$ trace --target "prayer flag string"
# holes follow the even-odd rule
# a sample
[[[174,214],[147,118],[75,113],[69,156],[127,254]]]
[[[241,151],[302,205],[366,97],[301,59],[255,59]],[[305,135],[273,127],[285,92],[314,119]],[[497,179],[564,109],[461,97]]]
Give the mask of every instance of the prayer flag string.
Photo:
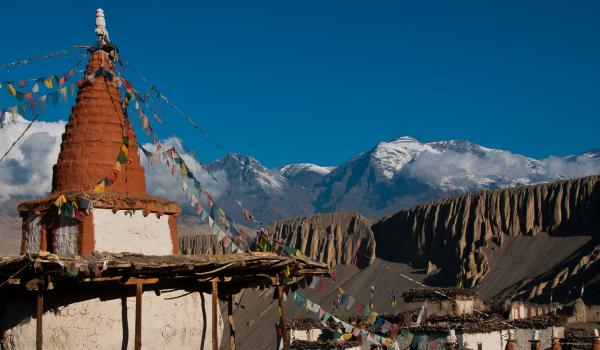
[[[361,336],[366,337],[368,342],[375,343],[388,347],[392,347],[397,340],[379,335],[369,331],[357,325],[353,325],[338,318],[334,315],[326,311],[319,305],[309,299],[298,291],[293,292],[293,298],[297,305],[310,312],[314,313],[316,318],[320,320],[322,324],[335,333],[339,333],[336,339],[350,340],[354,336]],[[376,314],[373,311],[369,316],[367,323],[374,325],[379,323],[383,333],[386,333],[392,329],[393,325]],[[329,327],[328,321],[332,320],[338,325],[342,326],[343,333]],[[383,325],[387,325],[385,331]]]

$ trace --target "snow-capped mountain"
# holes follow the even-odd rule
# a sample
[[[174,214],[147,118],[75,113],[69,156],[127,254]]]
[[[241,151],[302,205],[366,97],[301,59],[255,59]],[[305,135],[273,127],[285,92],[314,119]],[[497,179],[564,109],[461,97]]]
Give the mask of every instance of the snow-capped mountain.
[[[539,160],[506,151],[484,147],[468,141],[450,140],[424,143],[407,136],[381,143],[335,168],[306,163],[286,165],[275,169],[268,169],[255,159],[237,154],[231,154],[210,164],[211,170],[224,172],[232,192],[243,194],[257,215],[270,219],[291,217],[318,212],[329,212],[343,210],[358,210],[369,217],[378,217],[432,199],[484,189],[510,187],[589,175],[600,174],[600,160],[595,150],[564,158],[550,157]]]
[[[257,218],[266,223],[276,219],[307,215],[314,213],[314,209],[305,190],[291,181],[276,170],[268,169],[255,159],[251,157],[235,153],[230,153],[225,156],[209,164],[208,169],[226,186],[230,193],[243,203]],[[240,208],[235,205],[232,198],[225,196],[220,202],[229,212],[234,213],[234,218],[240,215]]]
[[[287,179],[301,186],[301,187],[309,189],[319,182],[335,168],[333,167],[324,167],[309,163],[299,163],[297,164],[286,165],[276,169],[277,172]]]
[[[377,170],[379,174],[388,179],[392,179],[396,173],[400,171],[404,166],[415,158],[419,154],[423,152],[437,152],[434,148],[428,144],[424,144],[411,137],[406,136],[387,142],[380,142],[375,148],[370,151],[370,160],[373,167]]]
[[[593,149],[579,154],[567,157],[566,159],[570,161],[575,161],[578,159],[592,159],[600,161],[600,149]]]
[[[539,160],[506,151],[488,148],[466,141],[453,140],[424,143],[410,137],[402,137],[388,142],[380,142],[372,149],[346,162],[335,169],[316,185],[318,196],[313,203],[317,211],[322,212],[350,209],[356,209],[368,216],[381,216],[426,200],[483,189],[510,187],[595,174],[600,174],[600,162],[593,151],[584,153],[573,159],[554,157]]]

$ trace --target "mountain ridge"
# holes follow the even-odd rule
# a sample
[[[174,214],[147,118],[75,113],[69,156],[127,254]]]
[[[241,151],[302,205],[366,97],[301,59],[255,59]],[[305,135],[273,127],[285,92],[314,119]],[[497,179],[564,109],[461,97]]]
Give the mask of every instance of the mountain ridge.
[[[264,190],[258,197],[262,196],[262,203],[268,203],[268,194],[285,197],[276,202],[282,213],[300,213],[290,208],[293,203],[300,203],[305,214],[355,210],[368,217],[379,218],[425,201],[486,189],[507,188],[523,185],[542,183],[596,174],[600,174],[600,157],[593,150],[566,157],[551,157],[540,160],[502,150],[485,147],[466,140],[446,140],[423,143],[410,136],[403,136],[392,140],[379,142],[372,148],[335,167],[324,167],[309,163],[290,164],[271,169],[267,168],[254,158],[252,164],[258,165],[254,175],[258,177],[277,177],[278,188],[274,191]],[[245,181],[235,181],[242,191],[243,186],[251,187],[258,179]],[[229,168],[228,177],[246,179],[246,174],[237,174]],[[268,215],[269,219],[286,219],[285,215]],[[221,159],[210,164],[213,169],[218,170]],[[250,210],[264,211],[263,207],[258,208],[250,206]]]

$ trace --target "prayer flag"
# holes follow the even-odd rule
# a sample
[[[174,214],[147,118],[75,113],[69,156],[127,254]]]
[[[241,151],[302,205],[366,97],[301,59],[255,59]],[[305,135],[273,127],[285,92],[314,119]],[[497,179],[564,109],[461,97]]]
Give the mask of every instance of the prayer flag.
[[[39,91],[39,86],[37,82],[36,82],[32,88],[31,91],[35,93],[38,93]]]
[[[77,87],[77,85],[78,84],[74,83],[69,86],[69,93],[71,96],[75,96]]]
[[[246,220],[253,220],[254,218],[254,216],[247,210],[249,209],[243,208],[243,215]]]
[[[361,303],[358,303],[356,306],[356,313],[360,315],[361,314],[363,313],[364,307],[365,305]]]
[[[100,183],[97,184],[93,191],[93,192],[98,193],[104,193],[105,189],[105,184],[104,180],[101,180]]]
[[[118,161],[116,161],[116,163],[113,169],[113,171],[116,173],[114,174],[119,174],[121,172],[122,168],[121,163]]]
[[[62,194],[55,200],[54,204],[59,208],[61,208],[67,201],[67,200],[64,194]]]
[[[7,90],[12,96],[16,96],[17,93],[15,88],[14,87],[11,83],[8,83],[7,86]]]
[[[51,89],[53,88],[53,84],[54,78],[52,75],[44,80],[44,84],[47,89]]]
[[[321,293],[325,292],[325,291],[327,287],[327,281],[324,279],[320,279],[319,283],[319,287],[318,291]]]
[[[68,99],[67,87],[63,87],[59,89],[59,92],[61,97],[61,101],[66,102]]]
[[[149,124],[149,122],[146,116],[147,115],[143,115],[142,121],[141,124],[143,128],[148,128]]]
[[[354,304],[356,300],[351,296],[349,296],[347,306],[347,308],[349,311]]]
[[[198,202],[196,203],[196,207],[195,209],[197,213],[199,213],[203,211],[203,207],[200,202]]]

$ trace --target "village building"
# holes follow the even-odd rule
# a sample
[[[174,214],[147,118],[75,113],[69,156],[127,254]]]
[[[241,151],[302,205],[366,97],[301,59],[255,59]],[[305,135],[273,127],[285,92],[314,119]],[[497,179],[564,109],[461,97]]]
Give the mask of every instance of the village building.
[[[147,194],[144,168],[140,164],[135,133],[122,105],[123,101],[118,88],[124,82],[116,77],[115,60],[119,53],[109,39],[103,11],[99,8],[96,19],[97,47],[90,48],[91,54],[82,79],[78,83],[77,97],[64,132],[57,162],[54,166],[51,193],[46,197],[22,203],[17,207],[23,221],[20,257],[0,257],[1,294],[0,317],[1,348],[6,349],[140,349],[143,341],[144,349],[217,349],[224,327],[216,297],[228,299],[230,334],[234,335],[231,296],[246,287],[265,287],[296,283],[305,275],[327,275],[328,267],[313,261],[277,256],[271,253],[212,256],[179,256],[177,222],[181,209],[176,202]]]
[[[455,315],[453,316],[472,315],[475,309],[483,309],[483,302],[477,295],[476,291],[472,289],[458,288],[416,288],[402,294],[404,302],[405,311],[419,314],[420,309],[424,310],[423,318],[430,318],[436,316]]]
[[[508,319],[512,321],[536,316],[548,315],[557,314],[558,311],[562,309],[562,305],[558,303],[542,304],[532,303],[524,301],[508,301],[506,306],[508,310]]]

